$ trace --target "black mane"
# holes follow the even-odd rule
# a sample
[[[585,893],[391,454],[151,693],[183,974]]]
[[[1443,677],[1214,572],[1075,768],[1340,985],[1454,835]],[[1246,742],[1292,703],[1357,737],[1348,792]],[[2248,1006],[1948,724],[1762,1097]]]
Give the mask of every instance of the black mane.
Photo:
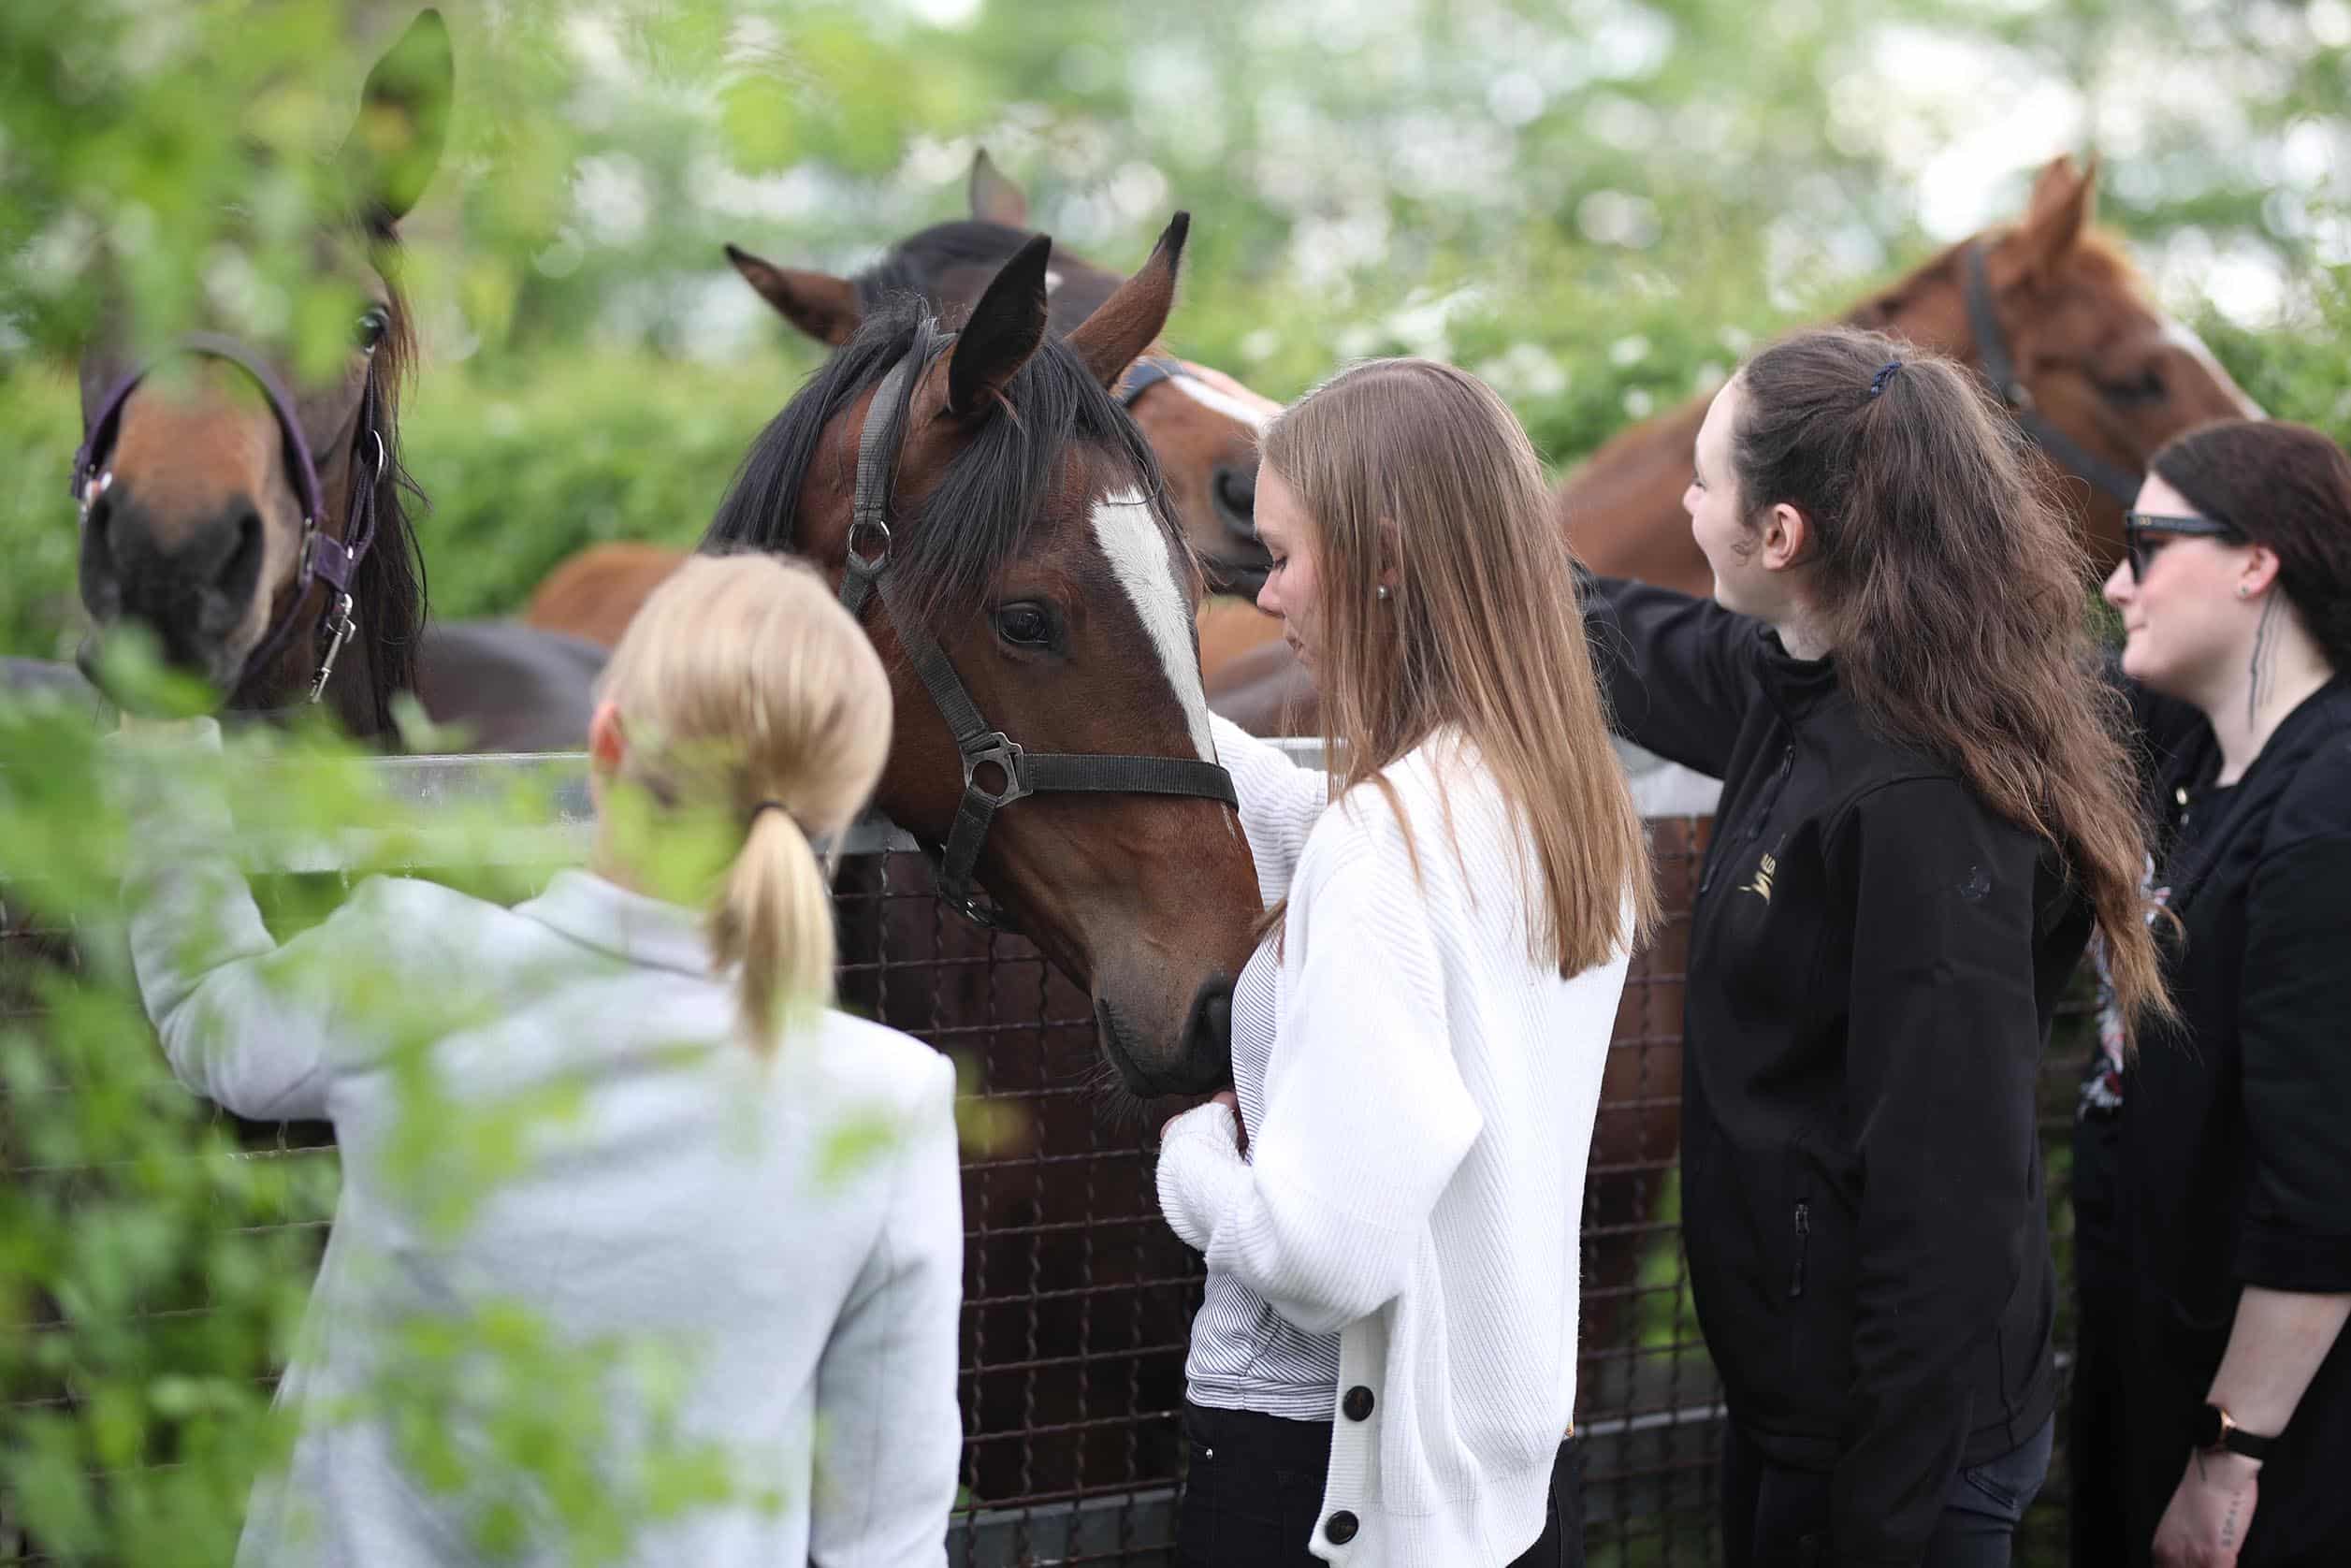
[[[893,588],[922,620],[977,603],[996,570],[1024,548],[1029,531],[1046,501],[1065,450],[1076,442],[1099,445],[1130,472],[1168,537],[1181,544],[1152,449],[1128,415],[1067,348],[1048,340],[1004,387],[1005,408],[982,423],[951,462],[918,512],[909,515],[901,501],[891,508]],[[858,334],[815,371],[802,390],[762,431],[746,457],[702,544],[704,550],[757,549],[785,553],[798,549],[797,503],[827,427],[911,350],[943,351],[954,341],[920,303],[900,298],[866,318]]]
[[[426,573],[407,503],[426,501],[425,494],[404,466],[399,437],[399,403],[414,356],[413,318],[393,269],[397,257],[396,241],[385,231],[375,234],[378,265],[388,287],[391,324],[369,373],[376,382],[377,430],[384,443],[384,473],[375,490],[376,534],[353,580],[353,596],[357,632],[351,651],[365,677],[365,689],[335,693],[347,725],[359,736],[389,736],[394,731],[393,698],[417,689],[417,659],[428,606]],[[353,465],[374,461],[373,443],[363,440],[349,459]]]
[[[958,269],[973,269],[979,278],[990,277],[1034,237],[1033,232],[981,220],[960,220],[928,226],[895,245],[881,260],[851,279],[862,311],[868,315],[911,297],[925,300],[934,310],[971,304],[969,299],[948,301],[939,292],[942,276]],[[1063,281],[1049,298],[1049,329],[1056,335],[1067,333],[1095,312],[1119,285],[1119,277],[1055,245],[1048,264],[1063,271]]]

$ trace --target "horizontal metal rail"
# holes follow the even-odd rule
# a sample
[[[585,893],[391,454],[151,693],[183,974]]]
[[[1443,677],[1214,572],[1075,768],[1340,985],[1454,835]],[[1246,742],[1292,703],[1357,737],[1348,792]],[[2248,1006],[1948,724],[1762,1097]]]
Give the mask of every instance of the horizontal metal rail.
[[[497,753],[385,758],[368,763],[382,788],[396,799],[421,806],[481,805],[525,788],[536,791],[545,806],[545,823],[503,835],[495,845],[463,844],[463,859],[474,864],[517,864],[581,859],[589,849],[594,820],[585,752],[539,754]],[[373,862],[383,835],[361,826],[344,831],[330,841],[290,838],[257,828],[245,834],[246,855],[256,867],[294,873],[329,873]],[[1645,818],[1703,816],[1715,809],[1720,783],[1618,742],[1637,806]],[[834,841],[820,840],[819,848],[851,855],[914,850],[914,838],[876,814],[857,822]],[[1272,742],[1301,767],[1321,767],[1325,748],[1318,738],[1285,738]]]

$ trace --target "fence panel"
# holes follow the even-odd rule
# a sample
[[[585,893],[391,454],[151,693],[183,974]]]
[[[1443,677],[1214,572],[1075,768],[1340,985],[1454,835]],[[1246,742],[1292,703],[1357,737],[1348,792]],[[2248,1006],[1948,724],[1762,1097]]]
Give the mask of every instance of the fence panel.
[[[966,1241],[961,1366],[965,1498],[951,1527],[950,1561],[965,1568],[1053,1562],[1143,1565],[1169,1562],[1180,1479],[1183,1347],[1200,1290],[1199,1260],[1159,1220],[1153,1173],[1159,1107],[1118,1106],[1105,1096],[1089,1001],[1023,939],[967,926],[936,901],[928,864],[901,834],[876,822],[851,834],[837,886],[842,1002],[957,1055],[966,1069],[967,1106],[1010,1137],[967,1153],[963,1169]],[[1703,1564],[1720,1558],[1713,1498],[1721,1395],[1692,1315],[1679,1239],[1676,1169],[1682,991],[1690,906],[1709,825],[1711,786],[1672,770],[1635,770],[1665,894],[1666,922],[1632,968],[1615,1028],[1585,1198],[1578,1430],[1586,1448],[1587,1541],[1594,1563]],[[587,804],[577,759],[422,759],[379,764],[402,791],[426,804],[506,785],[523,768],[548,781],[548,833],[558,847],[584,847]],[[244,1128],[249,1158],[331,1160],[323,1127]],[[74,932],[9,927],[0,944],[12,958],[72,962]],[[2063,1539],[2062,1488],[2053,1481],[2019,1561],[2057,1561]],[[2052,1051],[2049,1147],[2062,1150],[2078,1045]],[[0,1106],[0,1180],[53,1179],[21,1163],[6,1124],[36,1109]],[[334,876],[347,850],[311,845],[278,856],[294,874]],[[0,1499],[0,1561],[43,1561],[34,1542],[9,1542]],[[323,1245],[325,1214],[284,1219]],[[10,1401],[68,1399],[66,1389],[10,1390]],[[157,1303],[158,1313],[202,1311],[201,1301]],[[1291,745],[1302,764],[1319,762],[1313,747]],[[544,855],[550,844],[533,840],[515,852]]]

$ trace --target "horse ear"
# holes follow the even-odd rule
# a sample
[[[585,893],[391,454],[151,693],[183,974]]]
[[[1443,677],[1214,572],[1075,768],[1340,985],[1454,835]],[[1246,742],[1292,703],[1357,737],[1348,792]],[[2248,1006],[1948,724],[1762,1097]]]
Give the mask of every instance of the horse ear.
[[[994,276],[962,327],[949,355],[946,413],[958,418],[972,419],[989,413],[1000,399],[1003,388],[1037,351],[1044,340],[1048,316],[1046,272],[1052,243],[1048,236],[1031,238]]]
[[[1028,228],[1028,206],[1023,191],[998,169],[983,147],[976,152],[969,178],[969,197],[972,219],[1017,229]]]
[[[454,80],[453,53],[447,26],[437,8],[422,11],[371,71],[363,89],[360,111],[338,156],[341,167],[363,211],[385,223],[397,223],[414,208],[432,178],[444,148]]]
[[[853,338],[863,320],[855,285],[848,280],[819,272],[779,268],[728,242],[723,250],[739,274],[783,316],[810,338],[835,347]]]
[[[2037,180],[2024,219],[2001,248],[2010,276],[2005,282],[2038,281],[2049,277],[2075,247],[2094,218],[2097,166],[2093,158],[2085,170],[2077,170],[2070,156],[2062,153],[2046,165]]]
[[[1188,212],[1178,211],[1159,239],[1153,254],[1142,269],[1125,282],[1065,340],[1106,388],[1114,387],[1133,363],[1161,335],[1171,309],[1181,255],[1188,232]]]

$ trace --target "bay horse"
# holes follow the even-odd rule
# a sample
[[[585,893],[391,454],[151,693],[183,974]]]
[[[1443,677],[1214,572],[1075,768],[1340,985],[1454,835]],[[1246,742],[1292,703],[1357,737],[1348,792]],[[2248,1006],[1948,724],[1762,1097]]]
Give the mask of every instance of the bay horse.
[[[341,360],[324,375],[296,376],[290,342],[256,343],[201,330],[155,344],[120,316],[101,327],[78,367],[84,433],[71,485],[80,511],[80,593],[93,625],[79,663],[94,678],[110,629],[136,620],[153,633],[166,662],[208,680],[231,713],[283,714],[315,701],[355,739],[392,744],[396,698],[414,692],[436,722],[458,727],[482,749],[573,749],[583,742],[602,649],[513,624],[428,625],[424,572],[407,506],[422,495],[403,466],[399,416],[415,350],[410,310],[398,283],[399,225],[428,183],[442,153],[455,74],[447,29],[437,10],[423,10],[368,77],[358,117],[334,165],[346,199],[318,231],[319,284],[342,284],[361,302]],[[63,667],[41,672],[12,661],[7,685],[64,690],[103,715],[107,704]]]
[[[282,709],[321,700],[356,737],[389,734],[394,694],[414,689],[416,647],[426,611],[422,563],[407,515],[399,436],[399,392],[415,350],[408,312],[394,281],[399,223],[421,195],[443,150],[453,66],[446,25],[433,10],[419,16],[368,77],[359,118],[335,162],[349,205],[320,225],[320,286],[341,285],[360,303],[341,359],[324,374],[295,375],[291,342],[254,345],[222,333],[194,332],[156,344],[121,318],[102,327],[79,362],[83,436],[71,480],[80,516],[80,594],[93,624],[79,662],[97,679],[103,645],[116,625],[135,620],[152,632],[167,665],[202,676],[234,710]]]
[[[1146,345],[1117,391],[1153,448],[1183,533],[1201,562],[1210,594],[1253,601],[1270,560],[1255,536],[1255,439],[1272,406],[1219,371],[1174,357],[1154,342]],[[878,263],[850,278],[781,267],[733,245],[725,247],[729,260],[756,292],[805,336],[833,348],[848,342],[866,315],[888,301],[911,296],[923,301],[950,326],[961,319],[999,269],[1033,239],[1025,196],[980,150],[967,181],[971,218],[936,225],[897,243]],[[522,618],[527,623],[613,645],[644,599],[682,558],[675,548],[632,541],[590,544],[559,564],[534,592]],[[1075,330],[1113,294],[1121,277],[1066,249],[1054,246],[1047,258],[1048,330],[1057,336]]]
[[[954,845],[977,788],[1002,783],[1003,744],[1035,769],[1042,748],[1106,766],[1100,752],[1194,765],[1213,756],[1190,617],[1198,573],[1162,493],[1153,450],[1110,389],[1165,324],[1185,230],[1180,215],[1145,266],[1064,336],[1049,334],[1048,240],[1031,240],[989,281],[951,341],[920,298],[881,302],[756,442],[710,530],[704,547],[786,550],[812,559],[857,606],[892,675],[896,727],[876,805],[937,856],[853,857],[837,882],[843,1001],[965,1055],[995,1111],[1019,1123],[1030,1154],[975,1154],[965,1162],[966,1484],[985,1503],[1054,1499],[1171,1474],[1172,1430],[1158,1415],[1178,1396],[1195,1262],[1156,1216],[1139,1138],[1109,1131],[1096,1088],[1112,1078],[1136,1096],[1220,1087],[1227,1077],[1228,984],[1249,954],[1259,904],[1254,866],[1233,812],[1220,802],[1044,792],[994,813],[967,868],[1004,904],[1040,960],[999,931],[941,916],[966,902]],[[903,445],[886,433],[896,364],[920,367],[904,400]],[[861,510],[860,479],[895,469],[891,511]],[[895,579],[863,587],[877,564]]]
[[[1229,799],[1137,799],[1182,792],[1162,776],[1214,765],[1191,619],[1198,571],[1169,514],[1152,449],[1110,390],[1161,331],[1170,304],[1187,219],[1179,213],[1142,269],[1063,337],[1048,334],[1050,240],[1031,239],[996,273],[951,335],[919,298],[878,306],[756,441],[710,528],[704,548],[790,551],[816,561],[863,617],[892,675],[898,719],[875,806],[943,857],[942,892],[969,913],[968,882],[976,878],[1061,970],[1089,991],[1103,1059],[1136,1094],[1206,1092],[1226,1081],[1230,983],[1249,955],[1258,905],[1254,867]],[[896,457],[871,444],[882,428],[896,431]]]
[[[2021,221],[1962,240],[1846,312],[1844,323],[1883,330],[1976,368],[2023,426],[2071,506],[2092,569],[2103,574],[2121,558],[2121,512],[2131,502],[2148,457],[2170,438],[2203,422],[2261,414],[2194,333],[2159,309],[2116,239],[2093,225],[2097,170],[2059,155],[2041,169]],[[1712,583],[1680,501],[1691,479],[1691,445],[1711,397],[1703,396],[1612,437],[1556,490],[1557,517],[1571,545],[1592,570],[1706,595]],[[1210,675],[1211,704],[1256,733],[1315,733],[1321,722],[1311,682],[1277,639]]]

